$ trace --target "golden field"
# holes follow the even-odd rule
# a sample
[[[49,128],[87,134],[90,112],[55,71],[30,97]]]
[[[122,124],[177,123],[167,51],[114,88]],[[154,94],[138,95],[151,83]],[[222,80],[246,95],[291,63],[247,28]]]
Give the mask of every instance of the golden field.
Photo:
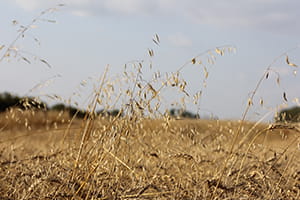
[[[248,122],[229,121],[182,119],[128,119],[124,117],[72,119],[64,113],[52,112],[21,112],[16,110],[1,114],[0,151],[0,193],[1,199],[275,199],[300,199],[300,168],[299,129],[297,124],[290,124],[278,125],[256,124]]]

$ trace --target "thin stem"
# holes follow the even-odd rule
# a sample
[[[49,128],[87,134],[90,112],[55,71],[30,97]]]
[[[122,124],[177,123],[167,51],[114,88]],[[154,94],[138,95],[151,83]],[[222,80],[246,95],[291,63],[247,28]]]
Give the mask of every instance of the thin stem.
[[[17,34],[17,35],[13,41],[11,41],[11,42],[7,48],[6,49],[6,50],[0,58],[0,64],[3,61],[6,56],[7,58],[8,53],[11,51],[15,44],[20,38],[24,36],[25,32],[27,32],[30,28],[33,25],[40,19],[41,19],[42,16],[54,10],[54,8],[50,8],[48,9],[47,9],[43,11],[28,24],[28,25],[23,27],[22,32],[21,30],[19,34]],[[57,6],[61,6],[63,5],[59,5]]]
[[[225,173],[226,167],[228,163],[228,161],[232,158],[235,145],[240,134],[243,126],[245,122],[247,116],[252,105],[251,103],[248,103],[244,112],[243,112],[241,120],[236,133],[234,137],[233,141],[230,147],[229,154],[229,155],[225,161],[221,174],[216,187],[215,188],[214,193],[215,193]],[[271,70],[271,68],[278,60],[284,56],[286,56],[288,52],[290,52],[299,48],[299,46],[297,46],[290,49],[289,49],[275,58],[267,67],[263,74],[257,83],[249,99],[250,102],[253,102],[253,100],[258,90],[266,76]]]

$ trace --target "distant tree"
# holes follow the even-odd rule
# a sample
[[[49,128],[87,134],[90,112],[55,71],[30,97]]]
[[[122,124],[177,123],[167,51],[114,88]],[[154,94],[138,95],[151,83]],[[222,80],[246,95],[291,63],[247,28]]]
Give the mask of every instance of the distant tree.
[[[174,109],[174,108],[169,111],[170,116],[174,117],[189,118],[194,119],[199,118],[199,115],[197,114],[195,114],[189,111],[180,109]]]
[[[87,112],[88,111],[82,110],[81,110],[75,107],[70,106],[68,107],[67,108],[68,112],[69,111],[70,116],[74,117],[72,116],[76,115],[77,118],[81,118],[82,119],[86,116]]]
[[[109,115],[115,117],[119,115],[122,116],[123,114],[119,112],[122,112],[118,109],[115,109],[108,112],[111,114]]]
[[[193,113],[189,111],[185,111],[187,110],[183,111],[181,114],[181,117],[186,118],[191,118],[196,119],[194,118],[199,118],[199,116],[198,115]]]
[[[110,110],[106,110],[100,109],[102,110],[97,111],[97,115],[104,116],[102,117],[107,117],[111,116],[115,117],[119,115],[119,116],[123,116],[123,113],[119,113],[122,112],[118,109]]]
[[[278,115],[279,116],[275,118],[275,121],[280,122],[300,122],[300,107],[296,106],[294,107],[282,110]]]
[[[87,111],[83,110],[81,110],[78,108],[71,106],[66,106],[66,105],[62,103],[60,103],[53,105],[51,108],[51,110],[58,111],[64,111],[68,112],[71,117],[75,116],[74,115],[78,118],[84,118],[87,113]]]
[[[3,112],[12,107],[17,107],[21,109],[34,109],[32,108],[39,109],[47,109],[47,104],[32,97],[22,97],[22,98],[15,95],[13,95],[7,92],[3,92],[5,93],[0,93],[0,112]]]
[[[9,107],[17,106],[19,103],[21,99],[17,96],[14,96],[7,92],[5,92],[0,94],[0,112],[2,112],[6,111]]]
[[[176,117],[178,114],[177,115],[178,110],[173,108],[173,109],[170,110],[169,113],[172,117]]]
[[[59,111],[63,111],[68,109],[65,104],[61,103],[60,103],[53,105],[51,108],[51,110]]]

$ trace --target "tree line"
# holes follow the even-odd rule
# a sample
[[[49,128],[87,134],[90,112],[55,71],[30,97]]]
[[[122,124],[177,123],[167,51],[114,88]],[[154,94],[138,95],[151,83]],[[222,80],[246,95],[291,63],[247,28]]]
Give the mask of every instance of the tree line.
[[[68,112],[70,116],[75,116],[78,118],[84,118],[89,112],[70,105],[66,105],[63,103],[58,103],[52,106],[48,106],[47,103],[44,102],[36,98],[32,97],[20,97],[7,92],[2,92],[4,93],[0,93],[0,112],[4,112],[11,108],[18,108],[22,110],[33,109],[48,111],[63,111]],[[115,110],[108,110],[110,111],[103,110],[99,110],[95,113],[96,115],[109,116],[118,116],[119,114],[119,110],[117,109]]]
[[[59,111],[64,111],[68,112],[71,116],[75,116],[79,118],[83,118],[89,113],[85,110],[80,109],[70,105],[66,105],[62,103],[56,104],[50,107],[44,102],[37,99],[33,97],[20,97],[7,92],[2,92],[4,93],[0,93],[0,112],[4,112],[11,108],[18,108],[23,110],[30,109],[36,109],[48,111],[50,110]],[[277,122],[300,122],[300,107],[298,106],[293,107],[281,110],[278,115],[274,120]],[[190,111],[179,109],[172,108],[168,112],[171,117],[178,118],[183,118],[198,119],[200,118],[199,114],[196,114]],[[104,116],[123,116],[123,113],[119,113],[122,111],[115,109],[113,110],[99,110],[94,114]]]

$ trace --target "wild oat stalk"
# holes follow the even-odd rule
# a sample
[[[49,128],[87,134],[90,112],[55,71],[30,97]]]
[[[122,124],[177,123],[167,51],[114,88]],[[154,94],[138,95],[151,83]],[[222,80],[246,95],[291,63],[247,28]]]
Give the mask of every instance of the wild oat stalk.
[[[259,80],[256,85],[248,100],[248,103],[242,115],[242,117],[236,132],[235,133],[234,137],[230,146],[229,154],[227,158],[226,158],[222,168],[220,176],[218,180],[217,186],[220,184],[223,177],[225,173],[228,162],[233,156],[234,154],[234,149],[238,138],[241,133],[242,128],[246,120],[246,118],[248,114],[253,103],[254,98],[260,87],[265,79],[268,79],[270,73],[275,71],[271,68],[278,60],[283,58],[284,56],[286,59],[286,63],[291,66],[296,67],[298,66],[293,63],[289,62],[287,54],[290,52],[295,50],[299,48],[299,46],[297,46],[286,51],[280,55],[278,56],[269,64]],[[238,184],[239,179],[238,175],[235,184]],[[284,100],[286,100],[286,95],[284,92],[283,95]],[[214,193],[215,193],[218,187],[215,187]]]
[[[104,86],[108,70],[108,65],[105,69],[101,79],[101,82],[98,89],[95,94],[93,99],[91,103],[91,109],[86,115],[83,121],[84,125],[82,136],[79,149],[76,160],[75,164],[75,168],[77,168],[82,152],[84,145],[88,138],[91,131],[93,125],[92,124],[94,119],[93,114],[95,113],[96,107],[98,103],[98,100],[102,91],[103,87]]]
[[[47,14],[55,11],[59,8],[58,7],[64,6],[64,4],[58,4],[56,7],[47,9],[43,11],[36,17],[27,25],[23,26],[23,25],[20,26],[19,35],[18,33],[14,40],[12,40],[6,48],[6,50],[5,50],[0,58],[0,63],[5,59],[3,58],[7,58],[11,56],[11,52],[13,52],[23,60],[28,63],[30,64],[31,63],[29,59],[21,55],[19,49],[15,47],[16,42],[25,36],[26,32],[32,28],[36,26],[34,25],[39,21],[45,21],[53,23],[55,23],[55,21],[53,20],[43,19],[42,17]],[[37,57],[38,56],[33,55],[34,57],[39,59],[42,63],[46,64],[47,66],[51,68],[50,64],[45,60]],[[5,45],[0,45],[0,52],[4,47],[5,49]],[[19,23],[15,20],[13,20],[13,24],[15,25]],[[36,42],[37,41],[38,43],[38,39],[34,38]],[[32,54],[27,52],[27,54]]]

